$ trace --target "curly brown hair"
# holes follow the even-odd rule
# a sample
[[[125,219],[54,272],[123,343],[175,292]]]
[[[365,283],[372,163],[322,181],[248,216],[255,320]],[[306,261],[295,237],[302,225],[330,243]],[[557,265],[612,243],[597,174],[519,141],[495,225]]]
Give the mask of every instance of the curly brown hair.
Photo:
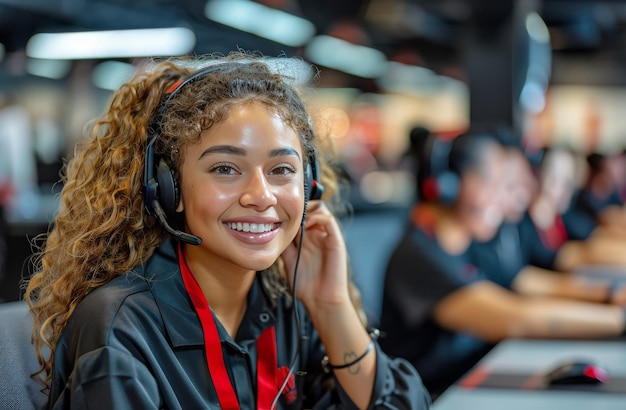
[[[236,52],[218,60],[225,67],[195,80],[194,85],[184,87],[163,107],[164,97],[172,85],[196,72],[191,63],[216,64],[214,57],[170,59],[155,62],[137,74],[115,92],[105,113],[86,128],[87,138],[77,144],[73,158],[64,167],[59,211],[47,235],[42,238],[41,251],[34,255],[34,273],[26,285],[26,300],[34,317],[33,336],[40,367],[33,377],[40,379],[46,392],[50,386],[55,348],[63,329],[78,303],[91,291],[145,262],[167,236],[166,230],[144,208],[143,174],[146,146],[151,135],[157,130],[159,134],[155,149],[156,153],[169,161],[175,170],[180,166],[186,148],[200,140],[202,132],[224,119],[233,105],[250,101],[259,102],[272,108],[299,133],[306,156],[314,146],[320,153],[321,182],[325,185],[325,199],[333,197],[338,187],[332,164],[334,154],[330,139],[316,136],[303,101],[288,77],[271,70],[260,57]],[[288,288],[277,262],[263,274],[264,280],[276,296]],[[358,290],[351,285],[351,294],[358,307]],[[50,355],[42,353],[49,348]]]

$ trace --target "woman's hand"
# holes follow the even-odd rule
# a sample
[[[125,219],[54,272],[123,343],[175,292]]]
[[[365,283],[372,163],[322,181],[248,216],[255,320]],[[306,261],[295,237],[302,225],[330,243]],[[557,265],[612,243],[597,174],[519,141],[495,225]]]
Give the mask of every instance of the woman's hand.
[[[358,408],[366,408],[372,395],[376,372],[376,350],[370,351],[371,339],[361,321],[356,309],[350,299],[348,288],[349,284],[346,246],[337,221],[322,201],[310,202],[304,228],[304,236],[296,283],[296,296],[304,304],[325,348],[329,362],[338,365],[348,365],[349,367],[334,370],[335,377]],[[300,238],[299,234],[282,254],[289,281],[293,287],[293,277]],[[369,352],[355,364],[351,362],[365,352]]]
[[[296,295],[305,305],[311,314],[321,308],[328,308],[350,302],[348,291],[348,278],[347,253],[345,243],[338,222],[323,202],[319,201],[311,201],[308,205],[308,210],[304,227],[304,235],[296,282]],[[293,276],[300,238],[300,232],[282,255],[290,285],[293,286]]]

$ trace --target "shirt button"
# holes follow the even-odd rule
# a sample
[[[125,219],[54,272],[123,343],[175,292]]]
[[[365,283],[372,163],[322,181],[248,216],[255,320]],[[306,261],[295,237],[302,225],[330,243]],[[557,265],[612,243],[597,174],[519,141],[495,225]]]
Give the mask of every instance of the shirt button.
[[[260,321],[263,323],[265,323],[269,321],[270,317],[271,316],[267,313],[261,313],[259,316]]]

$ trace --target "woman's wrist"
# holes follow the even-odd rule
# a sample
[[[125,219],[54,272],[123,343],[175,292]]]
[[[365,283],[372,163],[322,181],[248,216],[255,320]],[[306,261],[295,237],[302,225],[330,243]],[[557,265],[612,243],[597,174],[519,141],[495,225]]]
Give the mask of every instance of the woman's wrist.
[[[312,318],[317,317],[321,320],[324,320],[328,317],[333,317],[346,311],[346,310],[353,309],[353,304],[347,292],[346,293],[332,297],[327,297],[322,300],[319,297],[315,296],[310,300],[301,299],[301,301],[304,305]]]
[[[344,358],[346,362],[350,361],[357,357],[366,350],[371,338],[353,303],[349,301],[340,305],[320,307],[315,313],[309,312],[312,323],[326,349],[327,354],[331,358]],[[350,357],[349,359],[345,359],[347,352]],[[334,363],[338,363],[335,359]]]
[[[380,331],[378,329],[374,329],[369,332],[371,340],[364,352],[353,360],[343,364],[331,364],[328,356],[326,355],[322,360],[322,367],[327,374],[333,370],[338,370],[348,368],[353,366],[357,364],[367,356],[375,347],[376,341],[380,335]]]

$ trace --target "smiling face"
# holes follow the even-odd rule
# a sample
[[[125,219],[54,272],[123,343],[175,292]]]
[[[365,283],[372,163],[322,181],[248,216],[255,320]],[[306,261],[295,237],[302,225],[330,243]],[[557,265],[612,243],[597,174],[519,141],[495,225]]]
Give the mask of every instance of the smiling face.
[[[511,223],[517,223],[521,220],[528,208],[537,188],[537,182],[532,170],[530,163],[521,150],[514,148],[508,148],[506,151],[506,158],[505,167],[503,171],[504,180],[503,193],[504,218]]]
[[[465,172],[462,177],[460,190],[456,208],[460,221],[474,239],[482,242],[489,240],[495,235],[503,220],[502,193],[504,162],[505,158],[503,149],[493,143],[492,145],[484,147],[480,164]]]
[[[184,212],[186,231],[203,239],[199,249],[193,252],[201,252],[204,263],[214,267],[225,266],[246,271],[258,271],[270,267],[293,240],[300,226],[304,210],[303,153],[299,135],[272,110],[266,106],[258,103],[246,103],[234,106],[225,119],[204,132],[199,143],[189,146],[184,155],[180,173],[181,200],[177,212]]]
[[[569,206],[576,187],[576,160],[574,154],[566,150],[557,149],[547,153],[541,167],[541,193],[545,199],[549,201],[554,208],[555,212],[562,213],[566,211]]]

